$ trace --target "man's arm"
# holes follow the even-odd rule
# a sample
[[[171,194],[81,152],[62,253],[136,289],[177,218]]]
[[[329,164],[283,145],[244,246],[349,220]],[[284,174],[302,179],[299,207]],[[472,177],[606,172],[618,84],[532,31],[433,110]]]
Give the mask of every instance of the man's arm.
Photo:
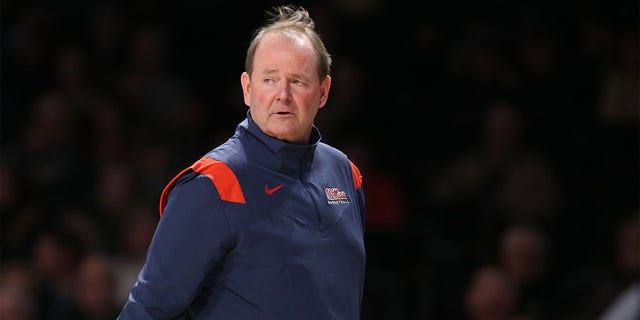
[[[183,314],[197,295],[205,278],[212,268],[218,263],[229,248],[230,228],[222,209],[223,205],[212,182],[205,176],[194,173],[189,173],[180,179],[169,195],[167,203],[148,250],[146,261],[130,294],[128,299],[119,316],[118,320],[133,319],[137,320],[148,319],[169,319]]]

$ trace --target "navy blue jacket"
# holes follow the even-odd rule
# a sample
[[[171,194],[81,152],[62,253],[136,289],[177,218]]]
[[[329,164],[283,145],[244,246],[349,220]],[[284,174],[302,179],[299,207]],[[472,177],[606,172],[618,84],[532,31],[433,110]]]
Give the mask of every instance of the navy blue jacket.
[[[314,125],[310,145],[293,145],[268,136],[261,131],[248,114],[247,119],[240,123],[232,137],[176,176],[164,189],[160,202],[160,220],[147,253],[147,260],[118,319],[192,319],[241,320],[245,319],[298,320],[359,320],[365,270],[365,249],[364,244],[365,216],[361,174],[358,169],[342,152],[320,141],[320,134]]]

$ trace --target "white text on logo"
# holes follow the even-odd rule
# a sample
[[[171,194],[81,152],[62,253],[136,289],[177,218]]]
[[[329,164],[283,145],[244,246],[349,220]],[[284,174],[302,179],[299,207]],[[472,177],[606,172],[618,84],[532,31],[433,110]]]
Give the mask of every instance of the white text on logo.
[[[325,193],[327,198],[327,202],[330,204],[346,204],[350,203],[344,191],[340,191],[338,188],[332,187],[329,187],[325,188]]]

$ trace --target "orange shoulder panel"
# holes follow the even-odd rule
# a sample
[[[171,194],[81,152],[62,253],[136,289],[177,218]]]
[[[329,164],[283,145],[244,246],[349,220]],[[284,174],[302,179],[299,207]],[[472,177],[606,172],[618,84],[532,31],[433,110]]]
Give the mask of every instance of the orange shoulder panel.
[[[356,165],[352,162],[350,161],[354,183],[356,189],[360,188],[362,184],[362,176],[359,170]]]
[[[183,170],[169,182],[162,192],[160,200],[160,215],[161,217],[167,201],[168,194],[175,182],[186,173],[192,170],[205,175],[213,182],[220,195],[221,200],[238,203],[245,204],[246,202],[237,178],[233,172],[224,162],[209,158],[202,158],[189,167]]]
[[[207,175],[216,187],[220,195],[221,199],[226,201],[245,204],[246,202],[239,183],[236,176],[228,165],[221,161],[209,158],[202,158],[192,165],[193,170],[199,173]]]

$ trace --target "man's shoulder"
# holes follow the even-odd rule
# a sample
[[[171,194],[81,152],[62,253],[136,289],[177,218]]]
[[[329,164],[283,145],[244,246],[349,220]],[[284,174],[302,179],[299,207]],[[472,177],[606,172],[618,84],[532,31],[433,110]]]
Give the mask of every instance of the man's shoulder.
[[[340,161],[344,160],[348,160],[347,155],[342,151],[336,147],[333,146],[322,142],[317,145],[318,152],[321,156],[333,159]]]
[[[245,203],[245,199],[235,172],[231,168],[228,163],[223,160],[209,157],[203,157],[197,161],[190,167],[194,172],[198,173],[201,178],[205,177],[213,183],[220,195],[221,200],[238,203]]]

